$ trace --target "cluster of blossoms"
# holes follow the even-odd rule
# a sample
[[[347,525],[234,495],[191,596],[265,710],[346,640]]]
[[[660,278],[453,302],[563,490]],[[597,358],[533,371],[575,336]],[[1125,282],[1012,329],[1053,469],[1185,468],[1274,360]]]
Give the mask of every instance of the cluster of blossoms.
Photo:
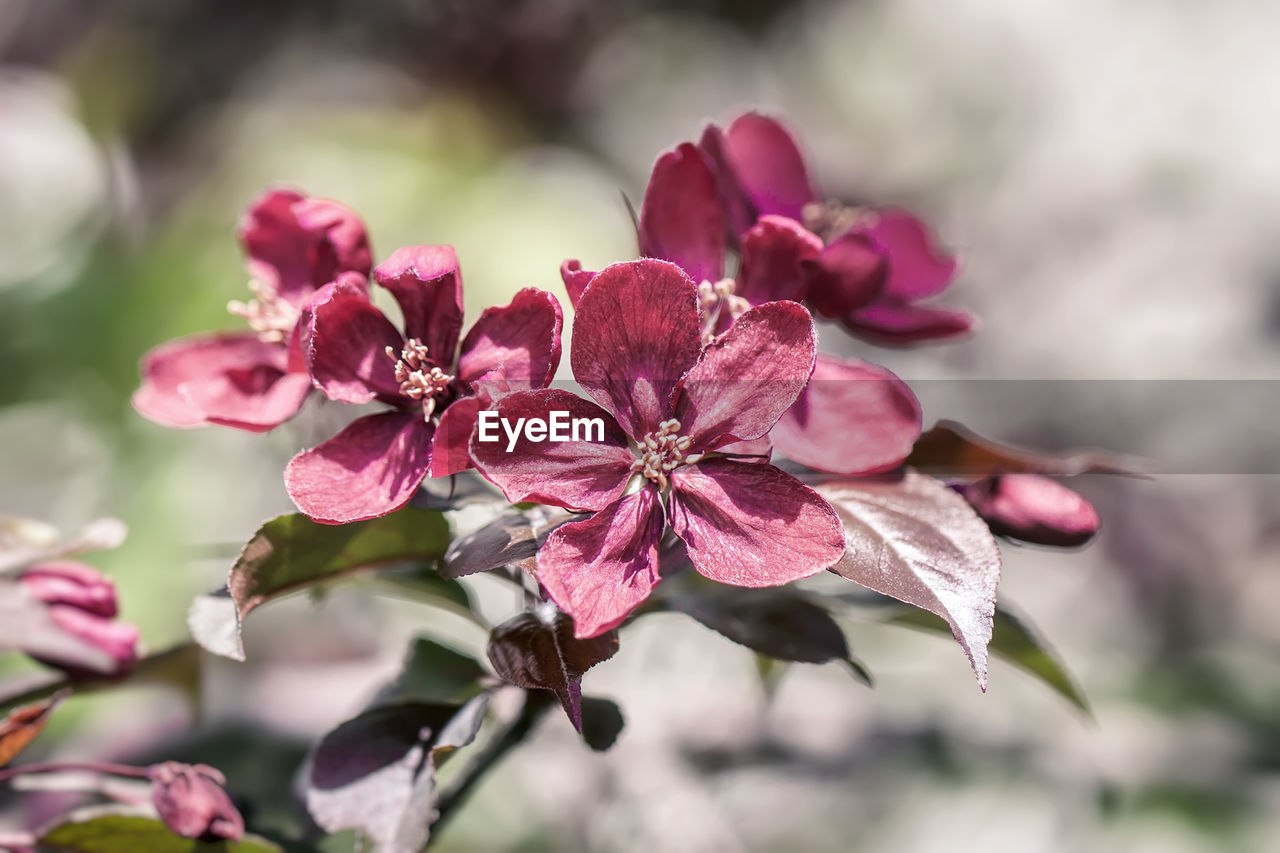
[[[296,413],[313,389],[332,402],[385,407],[357,418],[330,440],[297,454],[285,470],[286,489],[300,510],[318,522],[340,524],[383,516],[410,502],[426,478],[452,476],[473,467],[514,502],[533,501],[581,513],[551,533],[536,555],[537,580],[545,594],[573,618],[578,637],[595,636],[621,623],[659,581],[659,547],[680,540],[695,570],[721,583],[751,587],[782,585],[832,567],[846,550],[844,529],[834,509],[814,490],[770,461],[775,454],[813,471],[850,476],[875,475],[901,467],[921,434],[921,408],[908,386],[880,365],[818,353],[814,314],[873,344],[904,345],[954,338],[974,325],[969,313],[924,302],[949,287],[958,267],[918,218],[900,209],[854,207],[819,195],[797,142],[778,120],[751,112],[662,154],[654,166],[638,219],[639,258],[590,272],[571,259],[560,270],[574,314],[570,367],[584,396],[550,387],[560,361],[561,307],[555,295],[528,287],[506,305],[485,310],[463,337],[462,275],[452,247],[418,246],[399,249],[374,268],[363,224],[345,206],[287,191],[270,191],[252,206],[240,228],[256,299],[229,306],[250,330],[170,342],[146,356],[135,407],[156,422],[181,427],[213,423],[253,430],[271,429]],[[1057,483],[1022,474],[1023,480],[958,482],[954,486],[1002,532],[1074,543],[1097,527],[1092,508]],[[539,442],[523,438],[510,448],[479,440],[476,427],[482,411],[516,422],[563,412],[604,422],[604,439]],[[371,299],[370,280],[398,302],[404,321],[399,329]]]

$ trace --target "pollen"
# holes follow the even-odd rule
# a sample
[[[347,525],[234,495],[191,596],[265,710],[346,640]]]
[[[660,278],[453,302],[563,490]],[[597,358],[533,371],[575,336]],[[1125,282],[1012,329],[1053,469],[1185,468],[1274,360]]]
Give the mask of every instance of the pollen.
[[[248,301],[233,300],[227,303],[227,310],[233,315],[243,318],[250,328],[257,333],[260,340],[269,343],[283,343],[293,330],[300,316],[298,309],[277,294],[274,288],[267,284],[255,279],[250,281],[248,285],[255,298]]]
[[[721,316],[726,313],[732,319],[736,319],[751,307],[749,302],[744,298],[735,294],[736,284],[732,278],[725,278],[716,282],[704,281],[698,285],[698,294],[704,344],[708,343],[715,335]]]
[[[680,435],[681,425],[677,419],[670,419],[660,423],[658,429],[645,435],[637,450],[641,455],[631,466],[631,473],[639,473],[663,490],[667,488],[669,480],[668,475],[679,466],[695,464],[703,454],[687,454],[692,442],[692,437]]]
[[[866,228],[873,227],[878,220],[877,214],[870,209],[851,206],[835,200],[809,202],[803,207],[801,216],[804,227],[815,234],[819,235],[827,243],[856,227]]]
[[[395,362],[395,378],[398,383],[401,394],[408,398],[422,403],[425,419],[429,421],[435,410],[437,398],[446,392],[455,377],[444,372],[430,360],[427,347],[418,339],[410,337],[399,354],[390,345],[385,348],[387,356]]]

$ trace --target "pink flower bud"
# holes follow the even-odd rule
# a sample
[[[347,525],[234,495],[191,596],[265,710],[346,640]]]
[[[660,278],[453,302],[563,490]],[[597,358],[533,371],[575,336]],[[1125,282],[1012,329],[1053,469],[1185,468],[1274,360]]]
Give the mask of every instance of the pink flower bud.
[[[54,561],[35,565],[21,574],[19,581],[35,598],[47,606],[49,617],[57,629],[106,654],[112,662],[105,671],[99,662],[87,667],[84,661],[73,656],[61,657],[32,653],[32,657],[46,664],[60,668],[74,675],[90,671],[111,676],[123,675],[132,669],[137,657],[139,631],[134,625],[113,620],[118,610],[115,586],[109,579],[90,566],[73,561]]]
[[[1053,480],[1034,474],[1003,474],[990,476],[957,488],[975,510],[988,524],[993,533],[1030,543],[1066,547],[1085,544],[1100,528],[1100,519],[1094,507],[1082,496]]]
[[[139,638],[139,631],[134,625],[117,621],[68,605],[51,605],[49,609],[49,616],[59,629],[108,654],[114,663],[112,669],[104,674],[111,676],[120,676],[130,671],[136,661]],[[62,661],[44,658],[37,658],[44,662],[74,672],[81,670],[76,661]]]
[[[112,581],[90,566],[72,561],[54,561],[35,565],[25,571],[20,580],[39,600],[49,605],[69,605],[91,613],[110,618],[117,614],[117,603],[116,590]]]
[[[160,817],[171,830],[180,836],[208,842],[223,840],[238,841],[244,833],[244,821],[224,789],[226,781],[220,770],[204,765],[189,765],[171,761],[154,765],[148,770],[153,802]]]

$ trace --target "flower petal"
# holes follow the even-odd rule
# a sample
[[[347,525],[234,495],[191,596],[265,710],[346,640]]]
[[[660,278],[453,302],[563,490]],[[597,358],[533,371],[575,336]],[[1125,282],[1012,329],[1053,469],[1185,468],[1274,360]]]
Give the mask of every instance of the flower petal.
[[[587,286],[595,276],[596,272],[583,269],[579,260],[571,259],[563,262],[560,268],[561,276],[566,289],[571,306],[576,309],[578,302]]]
[[[573,617],[576,638],[595,637],[620,624],[633,609],[645,600],[659,580],[657,547],[666,524],[656,490],[650,486],[613,502],[585,520],[564,524],[552,532],[537,554],[538,579],[558,606]]]
[[[697,145],[712,169],[716,187],[730,228],[730,237],[736,242],[738,236],[743,234],[757,221],[758,213],[752,200],[738,180],[730,163],[726,147],[724,130],[715,124],[707,126]]]
[[[976,318],[964,310],[905,304],[886,300],[876,302],[847,316],[843,322],[850,332],[871,342],[887,346],[903,346],[928,341],[956,338],[969,332],[976,323]]]
[[[445,409],[437,426],[432,442],[430,477],[435,478],[457,474],[472,467],[469,444],[477,423],[482,404],[475,396],[456,400]]]
[[[882,248],[889,259],[887,278],[884,289],[886,295],[902,301],[910,301],[938,294],[950,284],[957,270],[956,258],[938,246],[926,226],[921,220],[905,210],[886,208],[876,210],[876,222],[866,230]]]
[[[609,413],[589,401],[564,390],[548,389],[516,392],[502,397],[492,408],[494,423],[486,428],[483,420],[470,445],[471,456],[480,470],[501,489],[511,502],[533,501],[581,510],[598,510],[617,499],[625,489],[635,457],[628,445],[626,436]],[[580,440],[533,442],[526,437],[521,425],[534,417],[548,422],[552,411],[565,411],[568,418],[600,419],[603,425],[603,441],[586,440],[600,433],[585,430]],[[507,427],[520,435],[511,451]],[[495,435],[498,440],[483,440]]]
[[[909,454],[921,431],[922,417],[920,405],[908,386],[888,370],[856,359],[841,359],[819,354],[810,383],[796,402],[781,418],[770,434],[777,451],[791,460],[818,470],[844,474],[868,474],[886,471],[898,466]]]
[[[561,354],[562,313],[558,300],[548,292],[534,288],[525,288],[518,292],[508,305],[487,308],[469,331],[462,343],[457,376],[462,382],[470,382],[496,369],[501,369],[502,377],[515,388],[544,388],[557,370]]]
[[[693,368],[680,381],[675,412],[682,433],[691,437],[694,449],[709,449],[731,439],[751,440],[764,436],[801,393],[815,366],[816,333],[810,313],[799,303],[784,301],[763,304],[742,314],[725,333],[708,345]]]
[[[455,251],[451,245],[430,246],[425,245],[400,248],[373,271],[374,280],[392,292],[403,312],[405,337],[417,339],[427,346],[429,357],[446,372],[451,372],[456,356],[456,349],[463,322],[462,278]]]
[[[429,470],[433,426],[425,422],[420,414],[394,411],[358,418],[331,439],[294,457],[285,470],[286,489],[298,508],[315,521],[328,524],[341,524],[383,516],[405,505],[414,495]]]
[[[871,302],[883,288],[890,265],[882,249],[868,235],[850,230],[826,246],[816,257],[804,263],[807,285],[807,304],[817,313],[830,319],[841,319]]]
[[[686,544],[691,562],[701,574],[725,584],[753,587],[776,586],[818,573],[837,562],[844,553],[844,533],[839,519],[828,503],[809,487],[772,465],[716,459],[674,471],[670,512],[672,528]]]
[[[729,126],[724,137],[724,153],[735,177],[756,208],[757,215],[777,214],[801,221],[804,206],[817,198],[808,174],[803,155],[791,133],[778,120],[750,111],[738,117]]]
[[[574,375],[587,392],[615,417],[630,436],[641,438],[669,416],[672,394],[681,375],[696,362],[700,350],[697,287],[676,265],[655,259],[643,260],[614,264],[598,273],[579,301],[574,322],[571,361]]]
[[[1094,536],[1100,527],[1100,517],[1090,502],[1074,491],[1055,481],[1039,475],[1014,473],[989,476],[960,488],[960,492],[966,500],[987,523],[992,533],[1027,542],[1060,547],[1070,547],[1082,545]]]
[[[394,326],[370,300],[364,288],[345,276],[321,290],[303,315],[302,348],[307,368],[315,384],[329,399],[352,404],[367,403],[379,396],[392,400],[399,398],[399,384],[395,378],[395,361],[385,352],[388,346],[398,355],[404,347],[404,340]]]
[[[692,143],[684,143],[659,155],[653,169],[645,193],[638,224],[640,255],[676,262],[696,282],[717,281],[723,277],[726,246],[726,224],[716,192],[714,177],[703,156]]]
[[[735,293],[754,305],[777,300],[790,300],[799,301],[804,298],[807,280],[803,262],[817,257],[823,248],[822,240],[795,221],[785,217],[770,215],[763,217],[743,234],[741,245],[741,265],[737,279]]]
[[[239,237],[247,255],[250,273],[296,307],[300,307],[315,290],[348,270],[367,278],[371,265],[371,256],[365,226],[358,216],[345,206],[333,201],[311,198],[292,190],[273,190],[265,193],[252,204],[239,224]]]
[[[262,342],[254,333],[245,332],[191,337],[171,341],[148,352],[141,361],[142,384],[132,396],[134,408],[146,418],[166,426],[184,428],[196,427],[211,422],[203,403],[217,407],[222,415],[237,414],[226,419],[228,424],[255,431],[270,429],[297,412],[306,394],[306,387],[299,389],[295,381],[276,389],[277,384],[287,373],[287,350],[279,344]],[[206,393],[195,390],[207,384],[217,386]],[[220,399],[227,399],[227,408],[217,405]]]

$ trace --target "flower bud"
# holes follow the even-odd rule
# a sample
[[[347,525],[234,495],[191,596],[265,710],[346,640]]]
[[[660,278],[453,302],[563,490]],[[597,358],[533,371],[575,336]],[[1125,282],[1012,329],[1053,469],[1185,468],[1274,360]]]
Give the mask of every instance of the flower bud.
[[[115,586],[110,580],[92,567],[74,561],[55,561],[33,565],[22,574],[21,581],[36,598],[48,605],[67,605],[108,618],[114,617],[117,613],[117,600]]]
[[[209,842],[224,840],[238,841],[244,833],[244,820],[224,789],[226,781],[220,770],[204,765],[189,765],[171,761],[153,765],[148,770],[153,802],[161,819],[175,833],[183,837]]]
[[[1094,507],[1082,496],[1053,480],[1034,474],[1000,474],[986,477],[969,484],[956,487],[966,500],[987,523],[993,533],[1029,543],[1063,547],[1082,545],[1096,533],[1100,526],[1100,519]]]
[[[31,654],[36,659],[74,674],[90,671],[111,676],[123,675],[132,669],[137,657],[139,631],[134,625],[113,620],[118,611],[116,591],[113,583],[93,567],[71,561],[55,561],[35,565],[21,574],[19,581],[35,598],[47,606],[49,618],[58,629],[106,654],[111,661],[105,672],[98,663],[87,668],[83,661],[72,657],[51,657],[47,654]]]

